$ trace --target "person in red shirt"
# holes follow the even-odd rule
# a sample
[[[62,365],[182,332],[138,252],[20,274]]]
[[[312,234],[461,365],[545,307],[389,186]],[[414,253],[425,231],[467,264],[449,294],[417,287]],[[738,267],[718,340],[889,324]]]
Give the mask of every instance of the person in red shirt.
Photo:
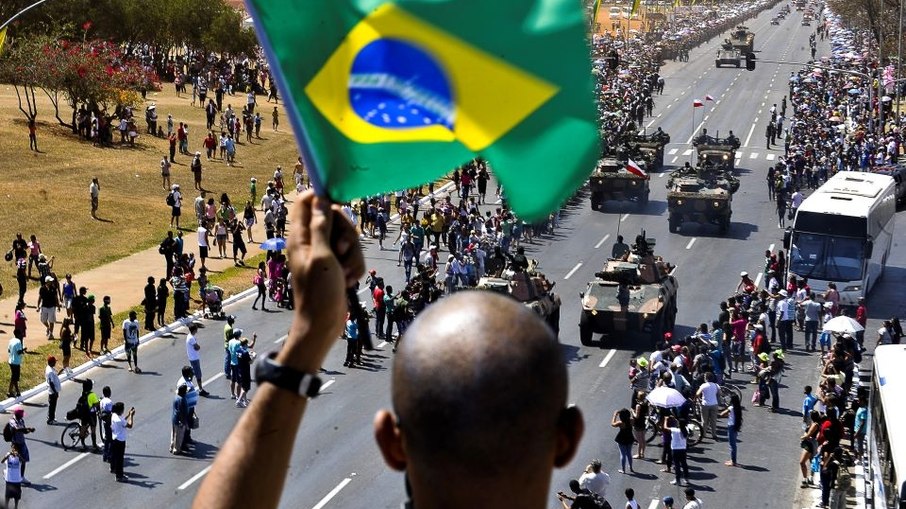
[[[375,313],[376,321],[375,325],[377,337],[383,339],[384,337],[384,327],[386,314],[386,310],[384,306],[384,284],[382,279],[377,281],[372,294],[373,300],[373,308]]]
[[[862,326],[863,330],[856,332],[856,339],[861,349],[863,347],[864,337],[864,329],[867,323],[867,307],[866,309],[864,298],[860,297],[858,300],[858,305],[856,311],[856,321]]]

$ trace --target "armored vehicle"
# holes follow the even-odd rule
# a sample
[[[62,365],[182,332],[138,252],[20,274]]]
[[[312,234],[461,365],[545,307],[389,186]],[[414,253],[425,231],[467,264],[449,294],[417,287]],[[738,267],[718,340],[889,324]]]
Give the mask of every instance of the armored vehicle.
[[[545,275],[534,269],[538,263],[534,260],[530,260],[528,271],[504,271],[501,277],[481,277],[476,288],[508,295],[523,303],[546,321],[553,331],[558,335],[559,329],[561,300],[559,295],[551,291],[555,283],[548,280]]]
[[[592,345],[594,334],[599,333],[609,338],[618,335],[646,337],[653,343],[663,337],[664,333],[673,329],[677,312],[676,303],[678,284],[673,274],[675,267],[653,253],[655,239],[646,238],[644,229],[623,259],[610,259],[606,261],[603,270],[595,274],[596,279],[588,283],[586,290],[580,294],[581,308],[579,327],[580,340],[583,345]]]
[[[599,210],[606,200],[627,201],[634,201],[643,206],[647,205],[650,190],[649,185],[650,179],[647,175],[643,176],[627,171],[627,164],[615,158],[605,158],[600,160],[589,179],[590,197],[592,210]],[[641,161],[636,163],[644,170],[647,165]]]
[[[729,136],[723,138],[710,136],[705,133],[695,138],[693,144],[697,152],[699,165],[712,165],[727,170],[731,171],[735,169],[736,150],[740,147],[740,141],[731,131]]]
[[[739,180],[728,171],[716,165],[705,162],[694,168],[688,165],[672,173],[667,184],[668,220],[669,230],[672,234],[678,232],[684,222],[692,222],[717,225],[722,236],[729,230],[732,212],[732,195],[738,190]]]
[[[745,25],[737,25],[731,33],[730,39],[727,40],[732,46],[732,47],[737,49],[743,53],[752,52],[754,49],[754,38],[755,34],[749,30]]]
[[[634,139],[635,146],[637,150],[639,158],[646,162],[646,171],[656,171],[660,169],[664,166],[664,150],[666,145],[670,143],[670,136],[659,128],[655,133],[638,135]]]
[[[734,48],[732,44],[725,43],[717,52],[715,64],[718,69],[724,65],[736,66],[735,67],[740,69],[743,58],[742,55],[738,49]]]

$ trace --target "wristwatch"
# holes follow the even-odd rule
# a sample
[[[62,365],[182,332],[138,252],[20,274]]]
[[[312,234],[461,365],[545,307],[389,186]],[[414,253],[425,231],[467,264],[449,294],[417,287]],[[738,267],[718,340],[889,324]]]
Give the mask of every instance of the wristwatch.
[[[256,363],[255,375],[256,381],[259,385],[265,382],[271,383],[278,387],[308,398],[314,398],[318,396],[323,381],[317,376],[309,373],[305,373],[280,364],[275,359],[278,352],[271,352]]]

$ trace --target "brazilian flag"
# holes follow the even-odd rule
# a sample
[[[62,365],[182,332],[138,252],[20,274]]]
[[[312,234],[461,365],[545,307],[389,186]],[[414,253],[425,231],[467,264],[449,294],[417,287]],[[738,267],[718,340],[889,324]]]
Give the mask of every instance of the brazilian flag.
[[[435,179],[479,155],[489,161],[516,212],[527,219],[542,218],[565,200],[592,171],[599,146],[582,3],[576,0],[246,0],[285,101],[315,187],[336,201],[415,186]]]

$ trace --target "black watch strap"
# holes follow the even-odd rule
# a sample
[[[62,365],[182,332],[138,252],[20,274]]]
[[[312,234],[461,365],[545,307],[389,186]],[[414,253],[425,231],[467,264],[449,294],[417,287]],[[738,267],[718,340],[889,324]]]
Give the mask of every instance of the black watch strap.
[[[271,383],[280,388],[290,391],[303,397],[316,398],[319,394],[322,382],[318,376],[300,371],[280,364],[275,360],[277,352],[271,352],[256,363],[255,375],[256,381],[259,385],[265,382]]]

